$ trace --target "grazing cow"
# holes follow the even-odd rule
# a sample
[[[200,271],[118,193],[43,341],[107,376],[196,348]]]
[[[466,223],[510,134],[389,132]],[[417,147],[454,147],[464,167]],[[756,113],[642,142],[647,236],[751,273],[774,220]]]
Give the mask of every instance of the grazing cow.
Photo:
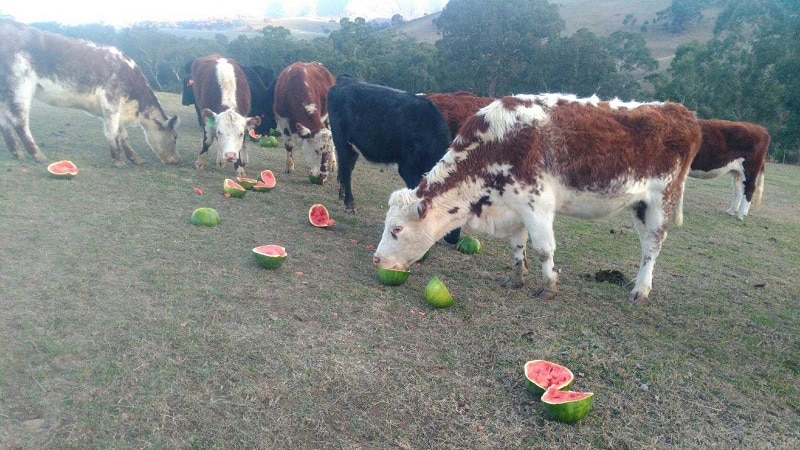
[[[355,164],[360,155],[370,162],[377,164],[396,165],[399,174],[408,188],[417,186],[425,173],[433,167],[445,153],[452,140],[447,124],[436,106],[427,98],[387,87],[368,83],[344,75],[339,77],[329,93],[329,101],[331,124],[338,162],[339,198],[343,200],[347,211],[355,214],[356,208],[352,194],[351,179]],[[455,244],[461,232],[456,228],[444,240]]]
[[[540,262],[544,284],[540,297],[548,300],[557,294],[558,275],[553,262],[555,246],[553,224],[556,213],[585,218],[603,217],[625,208],[631,209],[642,248],[640,266],[629,298],[636,303],[645,303],[651,289],[653,268],[670,222],[681,225],[684,184],[691,163],[700,146],[700,130],[695,114],[676,103],[626,103],[619,101],[600,101],[596,96],[586,99],[556,94],[505,96],[482,109],[462,126],[446,155],[427,174],[415,189],[401,189],[391,194],[382,239],[372,260],[380,268],[406,269],[423,255],[437,239],[455,227],[466,225],[492,235],[509,237],[514,254],[515,272],[507,283],[513,287],[522,286],[527,268],[526,250],[528,237]]]
[[[437,93],[423,94],[436,105],[444,118],[453,137],[456,136],[461,125],[474,115],[477,111],[495,100],[494,98],[484,97],[477,96],[467,91],[460,91],[452,93]]]
[[[274,111],[278,129],[283,134],[286,153],[286,172],[294,171],[294,160],[292,152],[295,146],[299,144],[311,169],[311,174],[325,181],[330,170],[336,167],[336,158],[328,118],[328,90],[335,82],[333,75],[319,62],[295,62],[284,69],[277,78],[274,93]]]
[[[272,70],[262,66],[241,66],[246,77],[250,91],[250,103],[251,107],[248,116],[258,116],[262,122],[254,128],[257,134],[266,134],[272,129],[277,128],[273,110],[275,78]],[[192,85],[191,68],[194,60],[185,63],[182,96],[182,105],[187,106],[195,104],[195,98]],[[200,112],[196,107],[200,128],[204,126]]]
[[[103,119],[104,133],[110,147],[111,156],[117,166],[123,166],[122,153],[133,163],[141,164],[141,157],[129,146],[126,125],[136,123],[143,129],[147,142],[156,155],[166,164],[177,164],[181,160],[176,149],[178,116],[167,117],[158,100],[139,67],[129,58],[117,49],[42,31],[10,20],[0,18],[0,126],[5,142],[14,157],[20,158],[21,154],[15,139],[15,134],[30,155],[40,163],[47,159],[35,142],[29,128],[29,116],[33,98],[55,106],[80,109]]]
[[[700,120],[702,135],[702,145],[691,166],[690,177],[705,179],[713,178],[729,172],[733,180],[733,200],[727,212],[741,220],[747,215],[750,207],[759,208],[762,196],[766,157],[771,138],[766,129],[760,125],[744,122],[734,122],[722,120]]]
[[[248,130],[259,125],[261,121],[258,116],[249,117],[250,107],[250,90],[244,71],[236,61],[216,54],[196,59],[192,65],[191,73],[192,89],[195,99],[195,107],[198,112],[198,119],[203,129],[203,146],[194,167],[200,169],[205,166],[208,149],[216,139],[220,142],[216,162],[219,167],[224,167],[227,162],[233,162],[237,176],[245,176],[245,167],[248,161],[245,143],[245,135]]]

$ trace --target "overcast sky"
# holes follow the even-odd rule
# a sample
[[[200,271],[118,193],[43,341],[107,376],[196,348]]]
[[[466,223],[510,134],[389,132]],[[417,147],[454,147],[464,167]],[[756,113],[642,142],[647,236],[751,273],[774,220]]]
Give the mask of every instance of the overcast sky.
[[[0,14],[10,16],[17,20],[25,23],[38,22],[57,22],[68,25],[91,23],[101,23],[118,26],[122,26],[141,21],[175,21],[214,18],[231,18],[239,16],[252,17],[264,17],[267,11],[275,11],[278,4],[283,10],[283,15],[288,17],[317,15],[318,4],[328,1],[335,5],[345,5],[342,17],[362,17],[368,20],[378,17],[390,17],[395,14],[401,14],[407,20],[440,11],[448,1],[444,0],[262,0],[224,2],[203,0],[191,2],[155,0],[139,0],[108,3],[96,3],[77,0],[68,1],[48,0],[0,0]]]

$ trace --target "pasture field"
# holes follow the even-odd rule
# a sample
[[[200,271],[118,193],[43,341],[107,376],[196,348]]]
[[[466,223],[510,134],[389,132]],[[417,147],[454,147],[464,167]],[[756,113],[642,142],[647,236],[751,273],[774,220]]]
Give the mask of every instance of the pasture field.
[[[233,175],[233,168],[193,169],[201,138],[193,108],[181,106],[178,94],[159,94],[168,113],[181,115],[179,144],[182,161],[176,168],[163,165],[146,145],[140,130],[131,128],[132,142],[145,164],[114,168],[98,120],[79,112],[34,103],[31,129],[49,160],[71,159],[81,171],[72,181],[49,178],[43,165],[0,151],[0,448],[498,448],[800,448],[800,211],[800,167],[768,164],[763,206],[741,222],[724,214],[731,196],[730,178],[687,181],[684,226],[671,229],[658,261],[649,306],[629,305],[623,286],[594,280],[598,271],[616,270],[633,277],[641,251],[628,214],[591,222],[558,217],[556,263],[561,272],[561,293],[547,303],[533,297],[538,278],[535,260],[526,286],[515,291],[498,286],[512,269],[507,241],[479,236],[485,248],[478,256],[465,256],[440,242],[402,287],[380,286],[369,249],[379,242],[388,194],[402,185],[399,176],[359,161],[353,180],[359,215],[344,215],[335,180],[321,187],[309,183],[304,171],[284,175],[284,151],[251,145],[250,176],[267,167],[275,171],[278,187],[267,193],[250,192],[242,199],[225,199],[221,192],[222,180]],[[595,392],[595,406],[585,419],[571,426],[547,419],[541,403],[525,390],[522,366],[530,359],[548,359],[576,372],[575,389]],[[257,267],[250,252],[254,246],[271,243],[285,246],[289,255],[281,269],[269,271]],[[421,292],[434,274],[446,282],[457,303],[449,309],[431,310]],[[338,223],[329,230],[313,228],[305,216],[313,203],[324,203]],[[209,205],[222,213],[222,223],[213,229],[189,224],[192,210]]]

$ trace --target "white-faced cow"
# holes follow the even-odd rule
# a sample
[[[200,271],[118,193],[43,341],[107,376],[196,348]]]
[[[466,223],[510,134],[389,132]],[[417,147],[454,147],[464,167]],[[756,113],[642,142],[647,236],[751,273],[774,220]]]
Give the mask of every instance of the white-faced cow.
[[[253,129],[259,134],[266,134],[271,130],[277,128],[273,110],[275,78],[271,69],[261,66],[256,65],[252,66],[241,66],[247,80],[250,91],[250,110],[248,115],[252,117],[258,116],[262,122]],[[185,63],[182,96],[182,104],[186,106],[195,105],[199,124],[202,129],[204,126],[200,109],[196,106],[193,88],[194,81],[191,77],[191,68],[194,60]]]
[[[329,92],[329,107],[333,137],[338,159],[339,198],[343,200],[347,211],[355,213],[356,208],[352,192],[352,172],[360,155],[371,163],[396,166],[397,170],[407,187],[414,187],[419,183],[425,173],[433,167],[445,153],[452,139],[448,126],[437,107],[426,97],[387,87],[364,82],[342,74]],[[444,238],[448,243],[456,243],[461,230],[455,229]]]
[[[734,215],[741,220],[748,214],[750,207],[759,208],[762,197],[766,157],[771,138],[767,130],[763,127],[753,123],[718,120],[700,120],[702,135],[702,144],[700,150],[692,163],[689,176],[694,178],[709,179],[728,173],[733,177],[733,200],[726,214]]]
[[[640,266],[629,297],[636,303],[645,303],[651,290],[654,265],[670,223],[681,224],[684,184],[691,163],[700,146],[701,135],[695,114],[676,103],[632,103],[600,101],[596,96],[586,99],[556,94],[505,96],[482,109],[462,126],[446,155],[427,174],[416,188],[398,190],[391,195],[382,238],[372,261],[381,268],[406,269],[423,255],[434,242],[450,229],[465,225],[492,235],[509,237],[514,254],[515,272],[509,281],[510,286],[522,286],[527,268],[526,252],[528,235],[541,266],[544,285],[539,297],[548,299],[556,296],[558,277],[553,260],[555,245],[553,222],[557,213],[583,218],[603,217],[625,208],[631,209],[642,248]]]
[[[295,62],[284,69],[278,76],[274,91],[274,112],[278,128],[283,134],[286,153],[286,173],[294,170],[293,148],[299,145],[310,167],[311,174],[325,181],[330,171],[336,167],[336,158],[328,118],[328,90],[335,82],[333,75],[320,62]]]
[[[55,106],[79,109],[102,118],[105,136],[110,146],[111,156],[117,166],[124,165],[121,154],[134,163],[141,164],[141,157],[129,146],[126,125],[137,124],[143,129],[147,142],[156,155],[166,164],[178,164],[181,158],[176,150],[178,117],[167,117],[141,70],[133,61],[117,49],[42,31],[10,20],[0,19],[0,125],[5,143],[15,158],[22,157],[14,136],[19,139],[29,154],[39,163],[47,160],[34,140],[29,128],[29,116],[33,98]]]
[[[424,94],[425,97],[429,99],[436,105],[446,122],[454,138],[456,136],[461,125],[474,115],[479,110],[495,100],[494,98],[482,97],[466,91],[458,91],[451,93],[434,93]]]
[[[218,152],[216,162],[219,167],[224,167],[227,162],[233,162],[237,176],[245,176],[245,167],[248,161],[248,157],[245,145],[247,131],[260,124],[260,117],[249,117],[251,95],[247,79],[240,65],[234,60],[215,54],[196,59],[192,65],[191,74],[192,88],[199,121],[203,129],[203,145],[194,167],[201,169],[205,166],[208,150],[215,140],[219,142]]]

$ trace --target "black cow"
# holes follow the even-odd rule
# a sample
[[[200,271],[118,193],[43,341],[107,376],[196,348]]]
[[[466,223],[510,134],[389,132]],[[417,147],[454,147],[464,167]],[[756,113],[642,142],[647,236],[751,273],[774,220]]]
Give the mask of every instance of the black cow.
[[[258,116],[262,121],[254,130],[259,134],[266,134],[272,129],[278,129],[273,110],[275,81],[274,70],[258,65],[253,66],[241,66],[250,87],[251,107],[248,115],[252,117]],[[195,97],[193,92],[191,74],[193,60],[186,63],[184,67],[184,72],[182,96],[182,104],[186,106],[195,104]],[[198,114],[199,126],[204,126]]]
[[[367,83],[343,74],[328,92],[328,111],[338,163],[339,196],[344,202],[347,211],[354,213],[356,209],[351,188],[351,175],[360,154],[368,161],[377,164],[396,164],[398,172],[408,188],[416,187],[422,178],[441,158],[447,150],[452,140],[448,126],[438,109],[428,98],[388,87]],[[456,243],[461,230],[455,228],[444,239],[449,243]]]

